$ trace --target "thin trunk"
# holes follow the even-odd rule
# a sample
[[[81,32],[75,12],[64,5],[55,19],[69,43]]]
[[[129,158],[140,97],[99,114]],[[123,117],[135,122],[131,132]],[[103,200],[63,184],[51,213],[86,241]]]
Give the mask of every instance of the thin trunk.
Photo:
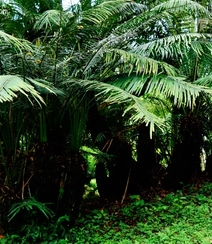
[[[80,206],[84,192],[84,187],[86,180],[86,168],[84,159],[80,154],[79,152],[75,152],[77,153],[73,153],[69,160],[66,164],[63,170],[61,179],[60,184],[60,192],[58,200],[57,213],[58,216],[62,216],[67,215],[69,216],[69,222],[66,223],[68,228],[73,227],[78,216]]]

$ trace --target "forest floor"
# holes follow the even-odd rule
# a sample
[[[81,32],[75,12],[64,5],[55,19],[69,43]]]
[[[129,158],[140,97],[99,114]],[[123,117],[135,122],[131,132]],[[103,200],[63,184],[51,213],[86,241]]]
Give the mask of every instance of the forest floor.
[[[37,226],[33,225],[25,227],[24,231],[0,239],[0,244],[26,243],[59,244],[158,244],[198,244],[212,244],[212,182],[200,182],[190,185],[184,186],[181,190],[171,191],[165,190],[159,187],[143,191],[138,195],[132,195],[125,198],[122,204],[118,201],[114,201],[102,200],[96,196],[84,199],[80,211],[80,215],[74,228],[68,230],[63,227],[62,222],[66,217],[62,217],[55,223],[50,223],[46,225]]]
[[[160,187],[143,191],[138,195],[133,195],[125,199],[123,204],[117,201],[111,202],[103,201],[98,198],[92,200],[86,199],[82,207],[81,215],[75,228],[71,230],[73,243],[80,243],[127,244],[153,244],[157,243],[162,244],[171,244],[180,243],[191,244],[195,243],[208,244],[212,243],[212,183],[200,181],[196,184],[185,186],[180,190],[175,191],[165,190]]]

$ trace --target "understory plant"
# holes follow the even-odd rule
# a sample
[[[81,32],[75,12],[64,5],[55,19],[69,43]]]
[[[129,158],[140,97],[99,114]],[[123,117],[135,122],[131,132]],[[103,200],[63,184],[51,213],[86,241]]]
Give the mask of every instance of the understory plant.
[[[36,225],[34,222],[27,226],[22,226],[15,234],[7,235],[0,241],[0,243],[40,243],[44,244],[49,243],[62,243],[93,244],[97,243],[106,244],[112,243],[119,244],[129,244],[142,243],[155,244],[153,243],[173,244],[177,243],[192,244],[201,243],[206,244],[210,244],[212,239],[212,233],[211,229],[212,221],[212,213],[211,215],[212,202],[211,191],[212,187],[212,183],[205,183],[200,187],[194,186],[187,186],[182,190],[175,192],[161,192],[161,196],[157,196],[153,199],[143,199],[138,195],[133,195],[128,199],[128,203],[122,206],[116,203],[112,204],[107,208],[101,206],[93,210],[86,208],[81,214],[74,228],[67,230],[63,225],[64,221],[67,221],[68,216],[61,217],[56,221],[46,224]]]

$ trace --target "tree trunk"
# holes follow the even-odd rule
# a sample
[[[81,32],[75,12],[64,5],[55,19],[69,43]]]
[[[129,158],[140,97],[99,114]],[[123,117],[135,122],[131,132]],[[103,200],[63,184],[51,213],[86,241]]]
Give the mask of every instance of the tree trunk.
[[[137,144],[137,164],[135,168],[136,175],[137,181],[140,187],[143,188],[148,188],[152,185],[153,181],[153,174],[154,170],[158,163],[158,157],[155,150],[155,146],[154,137],[152,140],[150,137],[150,129],[144,124],[142,124],[139,128],[139,132]]]
[[[69,217],[69,222],[67,222],[67,226],[68,228],[73,227],[78,216],[80,206],[84,192],[84,187],[86,180],[86,168],[84,159],[80,154],[79,152],[75,152],[77,153],[73,153],[67,162],[63,170],[61,179],[60,184],[60,193],[58,198],[57,215],[60,216],[68,215]]]

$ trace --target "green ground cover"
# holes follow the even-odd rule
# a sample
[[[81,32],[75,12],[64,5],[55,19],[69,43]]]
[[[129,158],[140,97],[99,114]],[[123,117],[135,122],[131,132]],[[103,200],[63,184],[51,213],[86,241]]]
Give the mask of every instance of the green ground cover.
[[[87,204],[87,210],[82,212],[75,227],[68,231],[64,228],[62,223],[65,221],[65,217],[60,218],[56,224],[52,223],[48,225],[39,226],[34,224],[23,227],[18,233],[7,235],[1,239],[0,243],[40,243],[45,244],[49,243],[54,244],[58,243],[91,244],[99,243],[106,244],[152,244],[156,243],[165,244],[191,244],[195,243],[208,244],[212,243],[212,183],[205,183],[201,188],[192,186],[181,191],[167,194],[163,197],[157,197],[153,200],[143,200],[139,195],[131,196],[129,200],[122,207],[117,203],[112,204],[108,207],[101,207],[91,210]]]

